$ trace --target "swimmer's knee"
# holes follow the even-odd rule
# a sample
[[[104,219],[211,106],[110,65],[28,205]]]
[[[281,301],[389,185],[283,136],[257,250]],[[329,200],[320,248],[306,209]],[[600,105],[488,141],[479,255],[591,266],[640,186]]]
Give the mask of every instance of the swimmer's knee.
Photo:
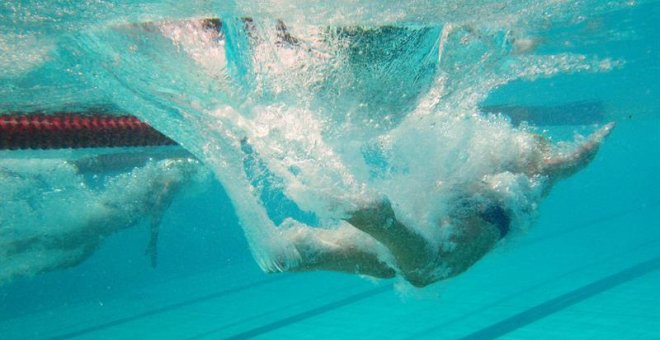
[[[368,229],[386,224],[388,219],[393,220],[395,216],[389,200],[385,198],[374,202],[365,207],[361,208],[350,213],[346,221],[352,225],[359,229]]]

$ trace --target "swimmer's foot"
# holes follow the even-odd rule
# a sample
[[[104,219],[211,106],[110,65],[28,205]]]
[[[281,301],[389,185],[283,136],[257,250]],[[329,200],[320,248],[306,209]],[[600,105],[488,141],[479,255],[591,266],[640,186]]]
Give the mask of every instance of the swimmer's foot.
[[[287,266],[286,270],[295,272],[314,271],[318,270],[343,272],[347,273],[372,276],[378,278],[391,278],[395,276],[395,271],[384,261],[378,255],[379,244],[367,235],[349,227],[345,226],[337,229],[328,229],[305,227],[288,229],[285,234],[288,239],[294,246],[300,256],[299,262],[292,266]]]
[[[368,234],[387,247],[395,258],[396,263],[405,279],[416,286],[424,286],[430,283],[427,271],[434,262],[437,252],[433,250],[431,243],[415,231],[398,221],[389,201],[384,199],[351,213],[347,221],[356,228]]]
[[[567,155],[554,155],[546,157],[543,162],[541,173],[549,176],[554,183],[554,181],[571,176],[585,167],[593,160],[599,149],[603,141],[611,132],[616,123],[611,122],[589,136],[586,142],[579,146],[574,152]]]

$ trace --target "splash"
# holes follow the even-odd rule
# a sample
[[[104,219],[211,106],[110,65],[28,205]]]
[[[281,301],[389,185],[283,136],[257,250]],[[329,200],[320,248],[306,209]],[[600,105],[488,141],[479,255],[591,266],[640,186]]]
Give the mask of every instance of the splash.
[[[68,32],[50,55],[73,66],[87,84],[110,96],[112,102],[170,136],[210,166],[232,199],[256,259],[265,270],[283,270],[299,261],[299,254],[283,234],[296,227],[341,228],[348,212],[386,196],[392,203],[398,217],[428,239],[443,240],[434,224],[451,209],[452,200],[471,183],[479,183],[499,195],[514,214],[518,228],[525,228],[546,186],[545,178],[507,171],[507,166],[529,157],[537,138],[532,127],[514,128],[505,117],[481,114],[477,105],[494,89],[512,81],[576,72],[607,72],[619,62],[574,53],[535,53],[540,42],[530,33],[556,21],[577,20],[585,15],[625,6],[624,2],[601,5],[596,1],[483,1],[468,7],[461,1],[340,1],[331,5],[318,1],[304,2],[272,0],[263,2],[227,1],[188,6],[182,14],[174,14],[181,6],[165,3],[139,19],[128,9],[115,4],[107,17],[97,12],[98,25],[91,25],[83,17],[69,25],[51,24]],[[179,19],[183,17],[218,15],[219,19]]]

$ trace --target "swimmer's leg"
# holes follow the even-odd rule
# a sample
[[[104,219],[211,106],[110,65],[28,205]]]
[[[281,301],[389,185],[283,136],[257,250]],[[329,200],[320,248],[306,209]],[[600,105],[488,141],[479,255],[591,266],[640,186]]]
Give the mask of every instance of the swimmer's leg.
[[[300,262],[286,269],[288,271],[298,272],[322,270],[344,272],[354,274],[366,275],[378,278],[391,278],[395,276],[395,271],[380,257],[388,251],[384,247],[367,235],[347,225],[338,229],[327,229],[304,227],[297,227],[285,231],[285,235],[293,244],[300,255]]]
[[[154,195],[154,203],[151,212],[150,235],[150,239],[145,254],[149,256],[152,268],[157,268],[157,253],[158,255],[157,247],[160,229],[160,225],[164,214],[171,204],[176,194],[181,186],[170,180],[166,180],[162,185],[162,188],[158,187],[155,189],[158,190]]]
[[[491,220],[486,218],[482,215],[473,215],[452,221],[456,230],[449,240],[455,245],[447,249],[441,249],[439,253],[439,257],[442,261],[444,272],[444,278],[455,276],[465,271],[489,252],[503,236],[501,228]]]
[[[615,125],[613,122],[606,125],[588,137],[587,141],[581,145],[573,152],[567,155],[561,154],[554,154],[549,148],[544,147],[542,163],[537,173],[548,176],[552,183],[564,178],[571,176],[585,167],[593,160],[599,149],[603,141],[611,132]]]
[[[356,228],[370,235],[388,248],[394,257],[397,265],[405,279],[415,286],[424,286],[438,279],[429,277],[428,270],[432,270],[438,254],[429,241],[405,225],[399,222],[396,217],[389,201],[383,200],[365,208],[353,212],[347,221]]]

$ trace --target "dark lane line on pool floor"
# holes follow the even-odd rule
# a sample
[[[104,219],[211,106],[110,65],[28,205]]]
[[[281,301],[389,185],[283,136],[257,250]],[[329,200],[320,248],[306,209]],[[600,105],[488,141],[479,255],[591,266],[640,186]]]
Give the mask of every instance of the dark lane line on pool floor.
[[[491,339],[503,336],[525,326],[572,306],[585,300],[652,272],[660,269],[660,257],[656,257],[628,268],[578,288],[530,308],[461,338],[465,340],[480,339]]]
[[[392,283],[366,292],[356,294],[337,301],[333,302],[266,324],[244,332],[239,333],[225,339],[246,339],[261,335],[290,325],[294,323],[300,322],[315,316],[326,313],[339,308],[344,307],[362,300],[382,293],[389,289],[393,288]],[[582,224],[573,228],[567,228],[535,240],[537,242],[542,242],[555,237],[572,232],[576,229],[597,225],[600,222],[616,217],[624,216],[639,211],[638,210],[628,210],[615,213],[608,216],[592,220],[591,223]],[[584,268],[580,268],[560,276],[559,278],[573,274]],[[644,243],[643,245],[659,241],[654,239],[653,241]],[[544,282],[536,286],[542,286],[548,282]],[[216,332],[211,330],[207,335]],[[653,208],[658,204],[653,204]],[[512,297],[507,297],[506,301]]]
[[[222,337],[221,333],[232,334],[231,332],[227,332],[227,330],[242,324],[246,324],[274,315],[279,317],[291,310],[302,306],[306,308],[310,308],[310,301],[317,301],[328,297],[328,292],[324,292],[320,295],[307,297],[303,300],[297,301],[293,303],[278,307],[274,310],[270,310],[238,320],[224,324],[220,327],[209,329],[197,334],[185,338],[185,340],[194,340],[208,338],[211,336]],[[357,288],[359,284],[356,283],[340,289],[334,290],[329,294],[339,294],[346,295],[346,292]],[[271,320],[276,319],[276,317],[272,317]]]
[[[172,304],[140,313],[132,316],[128,316],[75,331],[47,338],[51,340],[59,340],[68,339],[88,334],[144,318],[160,314],[180,308],[217,298],[237,293],[246,290],[276,282],[291,277],[283,275],[228,289]]]
[[[571,276],[604,263],[608,263],[616,258],[621,256],[617,254],[587,264],[573,269],[569,271],[537,283],[508,295],[501,298],[493,302],[443,322],[439,324],[416,333],[407,339],[411,340],[428,337],[434,335],[441,335],[442,330],[451,325],[477,315],[485,311],[502,305],[507,302],[511,301],[520,296],[549,285],[557,281]],[[635,245],[629,249],[637,249],[651,247],[657,247],[660,243],[660,238]]]
[[[393,284],[388,284],[377,288],[361,292],[336,301],[325,304],[309,310],[286,317],[281,319],[231,336],[223,339],[246,339],[265,334],[270,332],[305,320],[352,304],[388,291],[393,290]]]
[[[170,311],[179,308],[202,302],[256,287],[280,280],[288,276],[281,276],[230,289],[169,305],[127,317],[122,318],[80,330],[59,335],[49,338],[55,340],[68,339],[102,330],[108,328]],[[385,287],[394,287],[390,284],[364,293],[359,293],[331,303],[264,325],[231,337],[232,338],[247,338],[258,335],[304,320],[359,301],[368,297],[382,293]],[[541,242],[575,230],[577,228],[567,228],[533,241]],[[623,216],[635,212],[633,211],[622,211],[611,215],[610,218]],[[588,226],[594,225],[603,220],[603,217],[586,224]],[[364,294],[370,293],[376,291],[372,295],[362,296]],[[433,330],[427,330],[422,333],[427,333]],[[585,224],[582,224],[579,228],[584,228]],[[653,203],[652,207],[657,206]]]

